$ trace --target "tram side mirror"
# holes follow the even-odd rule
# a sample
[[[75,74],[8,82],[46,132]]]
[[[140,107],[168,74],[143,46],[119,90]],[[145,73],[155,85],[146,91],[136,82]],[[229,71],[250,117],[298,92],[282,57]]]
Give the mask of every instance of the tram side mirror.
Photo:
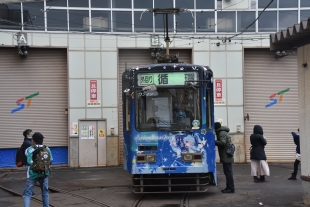
[[[145,94],[146,93],[152,92],[157,90],[157,88],[155,84],[151,84],[153,85],[149,85],[147,86],[142,88],[142,90]]]

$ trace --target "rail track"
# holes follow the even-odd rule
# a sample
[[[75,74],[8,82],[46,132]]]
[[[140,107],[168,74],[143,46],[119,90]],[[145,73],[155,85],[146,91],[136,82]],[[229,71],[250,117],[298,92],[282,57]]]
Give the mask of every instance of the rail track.
[[[98,205],[98,206],[107,207],[114,207],[110,205],[100,201],[93,199],[83,196],[67,191],[63,190],[53,187],[49,187],[49,191],[53,192],[54,193],[60,193],[72,196],[72,197],[76,197],[81,199]]]
[[[182,196],[181,196],[179,204],[173,204],[173,206],[185,207],[189,207],[189,202],[190,194],[188,193],[184,193],[186,194],[182,194]],[[143,203],[146,199],[148,197],[151,195],[155,195],[153,194],[141,194],[134,202],[131,207],[139,207],[143,206]],[[156,195],[158,195],[157,193]]]
[[[93,199],[83,196],[67,191],[63,190],[53,187],[49,186],[49,191],[55,193],[59,193],[79,198],[86,201],[90,202],[102,207],[114,207],[110,205],[97,200]],[[23,197],[23,195],[11,189],[9,189],[1,185],[0,184],[0,189],[1,189],[15,196]],[[30,199],[38,203],[43,204],[43,201],[37,198],[33,197]],[[1,179],[9,174],[12,170],[9,171],[0,176],[0,182],[1,180]],[[55,205],[50,203],[49,206],[52,207],[58,207]],[[38,186],[40,185],[35,185]]]

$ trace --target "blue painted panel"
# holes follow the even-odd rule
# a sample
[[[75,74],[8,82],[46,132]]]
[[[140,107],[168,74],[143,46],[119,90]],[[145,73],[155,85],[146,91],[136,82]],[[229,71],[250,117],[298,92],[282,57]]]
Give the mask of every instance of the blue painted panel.
[[[0,168],[11,167],[16,167],[15,162],[15,157],[17,149],[0,149]],[[68,164],[68,147],[50,147],[53,157],[53,165],[56,164]]]
[[[133,134],[131,147],[127,147],[127,151],[132,153],[126,160],[131,166],[127,165],[127,170],[132,174],[154,174],[161,173],[159,174],[170,173],[204,173],[213,172],[215,175],[216,169],[215,146],[215,138],[213,132],[209,131],[201,133],[201,130],[195,130],[192,132],[138,132],[133,130]],[[202,162],[183,162],[181,156],[182,153],[202,153]],[[137,154],[148,154],[151,153],[156,153],[156,162],[152,163],[137,163],[136,158]],[[138,151],[138,146],[147,146],[150,142],[154,146],[158,146],[158,150],[152,151]],[[165,168],[176,168],[172,172]],[[128,152],[126,156],[130,155]]]

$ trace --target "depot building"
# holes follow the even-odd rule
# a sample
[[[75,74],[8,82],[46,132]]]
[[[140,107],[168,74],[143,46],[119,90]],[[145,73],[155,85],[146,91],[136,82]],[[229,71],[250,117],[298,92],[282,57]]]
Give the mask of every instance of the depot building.
[[[121,75],[125,69],[156,62],[156,52],[165,53],[164,24],[162,15],[153,15],[151,8],[185,8],[177,15],[169,15],[170,54],[178,54],[179,61],[208,66],[214,71],[215,97],[215,120],[229,127],[232,138],[236,146],[235,161],[241,163],[250,161],[249,151],[250,145],[249,138],[256,124],[262,125],[268,143],[265,149],[268,162],[292,162],[295,158],[295,147],[291,134],[299,128],[298,106],[297,56],[296,50],[278,51],[270,51],[269,33],[275,33],[310,17],[310,3],[305,1],[274,1],[262,14],[257,21],[253,22],[259,15],[270,1],[266,0],[227,1],[205,0],[184,1],[180,0],[167,1],[139,0],[119,1],[109,0],[52,0],[48,1],[0,4],[0,128],[2,132],[0,140],[0,167],[15,167],[15,151],[23,142],[22,132],[27,129],[40,132],[45,136],[44,143],[51,148],[54,158],[53,164],[81,167],[119,165],[123,164],[122,107]]]

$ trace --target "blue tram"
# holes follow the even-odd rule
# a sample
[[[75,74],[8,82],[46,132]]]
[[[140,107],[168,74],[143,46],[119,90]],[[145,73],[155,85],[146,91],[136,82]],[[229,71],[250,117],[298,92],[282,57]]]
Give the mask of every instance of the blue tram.
[[[132,175],[133,183],[133,192],[138,193],[154,193],[159,192],[163,193],[188,192],[205,192],[208,185],[216,185],[217,181],[216,174],[216,158],[214,129],[213,74],[212,70],[205,66],[182,63],[165,63],[140,66],[130,69],[126,69],[122,76],[123,102],[124,165],[124,169]]]

